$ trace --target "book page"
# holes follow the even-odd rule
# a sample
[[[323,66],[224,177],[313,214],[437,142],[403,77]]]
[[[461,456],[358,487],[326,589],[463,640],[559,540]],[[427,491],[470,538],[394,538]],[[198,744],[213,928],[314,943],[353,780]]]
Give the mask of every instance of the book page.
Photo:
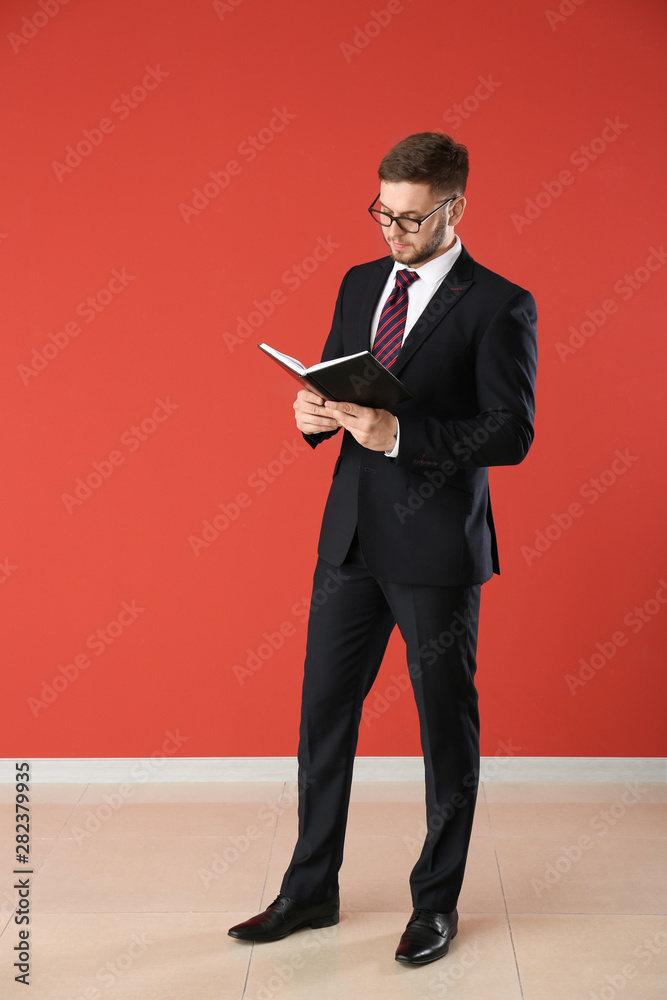
[[[346,356],[317,364],[312,366],[306,370],[308,373],[315,372],[324,368],[341,363],[341,362],[350,360],[354,358],[362,357],[371,352],[363,351],[353,355]]]
[[[304,374],[306,370],[305,366],[299,361],[268,346],[267,344],[263,343],[259,347],[273,357],[287,365],[299,374]]]

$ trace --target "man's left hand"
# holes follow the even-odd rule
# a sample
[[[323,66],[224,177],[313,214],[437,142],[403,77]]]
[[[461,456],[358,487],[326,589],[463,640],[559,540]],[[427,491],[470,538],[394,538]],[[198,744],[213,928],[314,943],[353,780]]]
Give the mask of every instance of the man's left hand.
[[[395,447],[398,422],[394,415],[383,409],[376,409],[349,403],[326,401],[325,406],[345,429],[349,431],[360,445],[373,451],[388,452]]]

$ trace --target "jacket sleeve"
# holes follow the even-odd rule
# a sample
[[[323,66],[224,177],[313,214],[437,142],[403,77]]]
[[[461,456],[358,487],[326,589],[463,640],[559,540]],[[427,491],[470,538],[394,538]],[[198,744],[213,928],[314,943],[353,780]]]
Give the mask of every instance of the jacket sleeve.
[[[500,306],[478,338],[475,362],[475,377],[478,411],[476,415],[465,419],[442,420],[430,415],[400,418],[400,444],[397,458],[388,460],[416,471],[425,472],[437,467],[450,476],[459,469],[519,464],[525,457],[534,437],[535,380],[537,363],[536,308],[533,297],[526,290],[516,288]]]

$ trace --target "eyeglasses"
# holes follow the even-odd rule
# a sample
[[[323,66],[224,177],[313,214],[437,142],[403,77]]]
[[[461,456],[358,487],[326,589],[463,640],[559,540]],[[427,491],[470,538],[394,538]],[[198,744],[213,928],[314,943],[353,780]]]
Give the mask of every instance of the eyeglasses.
[[[374,207],[380,196],[378,195],[368,210],[374,220],[384,227],[390,227],[392,222],[396,222],[401,230],[407,233],[418,233],[422,225],[433,215],[448,203],[458,196],[453,196],[449,198],[425,217],[419,220],[405,217],[395,217]]]

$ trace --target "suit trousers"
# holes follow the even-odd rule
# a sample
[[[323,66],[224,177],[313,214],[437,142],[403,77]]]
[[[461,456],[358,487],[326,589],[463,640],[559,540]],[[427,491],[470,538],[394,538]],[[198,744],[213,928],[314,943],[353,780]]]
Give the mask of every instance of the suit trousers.
[[[392,631],[396,623],[406,644],[408,669],[418,713],[425,772],[426,834],[423,848],[409,878],[414,907],[446,912],[454,911],[462,885],[479,780],[479,715],[475,676],[480,584],[458,587],[412,585],[379,581],[368,570],[356,535],[343,565],[336,568],[320,558],[316,566],[307,635],[298,754],[299,776],[298,839],[280,891],[288,897],[302,901],[320,902],[338,890],[338,874],[342,861],[353,769],[363,705],[378,672]]]

